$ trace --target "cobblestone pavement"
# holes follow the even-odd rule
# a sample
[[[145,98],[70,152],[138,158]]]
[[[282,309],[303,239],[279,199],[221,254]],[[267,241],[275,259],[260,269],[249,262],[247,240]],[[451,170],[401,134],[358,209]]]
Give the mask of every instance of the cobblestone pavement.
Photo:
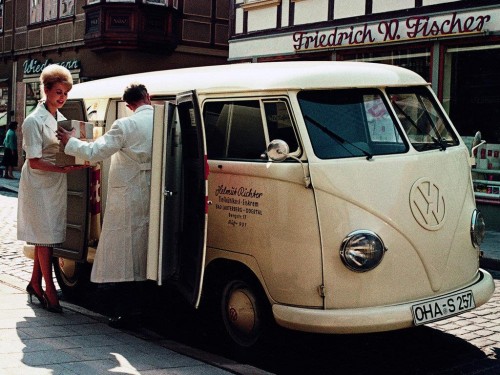
[[[425,374],[500,374],[500,271],[490,270],[495,279],[496,290],[491,300],[486,304],[468,313],[439,322],[427,325],[430,327],[450,335],[454,336],[453,340],[461,340],[468,349],[455,353],[442,350],[441,352],[450,357],[446,359],[447,370],[422,372],[421,370],[407,373]],[[6,274],[21,280],[28,282],[30,277],[32,260],[25,258],[22,252],[23,242],[16,240],[17,193],[0,189],[0,274]],[[426,354],[426,349],[422,349],[422,356]],[[389,355],[393,349],[387,348]],[[427,344],[422,343],[422,348]]]
[[[17,241],[17,193],[6,190],[0,189],[0,273],[10,275],[29,282],[31,276],[32,260],[24,257],[23,252],[24,241]]]

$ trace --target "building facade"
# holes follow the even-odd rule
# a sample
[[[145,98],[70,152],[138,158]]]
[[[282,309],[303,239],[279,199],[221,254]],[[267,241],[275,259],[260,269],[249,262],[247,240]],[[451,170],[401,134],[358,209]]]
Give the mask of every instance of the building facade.
[[[500,1],[496,0],[234,0],[231,11],[229,50],[229,62],[254,61],[311,60],[363,61],[398,65],[417,72],[430,83],[461,136],[469,143],[478,129],[482,134],[482,138],[488,142],[477,151],[477,164],[473,174],[476,202],[487,219],[488,229],[500,230],[500,5]]]
[[[53,63],[64,65],[72,72],[75,83],[117,75],[157,70],[228,63],[229,0],[0,0],[0,144],[7,124],[14,120],[21,124],[25,116],[31,112],[40,98],[39,74],[46,65]]]
[[[472,136],[478,129],[489,143],[500,143],[500,1],[494,0],[234,0],[232,12],[234,16],[229,44],[229,61],[324,60],[364,61],[386,63],[406,67],[418,73],[431,83],[461,135]]]

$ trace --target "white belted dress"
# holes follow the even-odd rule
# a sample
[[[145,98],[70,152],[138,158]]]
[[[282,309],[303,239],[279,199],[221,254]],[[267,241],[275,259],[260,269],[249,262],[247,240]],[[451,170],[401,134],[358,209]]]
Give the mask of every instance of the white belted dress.
[[[40,158],[55,164],[55,156],[59,149],[59,142],[56,136],[57,122],[66,119],[61,113],[57,112],[57,121],[41,102],[30,115],[26,117],[22,125],[23,141],[23,149],[26,155],[26,161],[23,165],[19,184],[18,201],[17,235],[18,239],[36,245],[43,245],[51,247],[64,242],[66,234],[67,180],[66,174],[30,168],[29,158]]]
[[[91,275],[91,281],[98,283],[136,281],[146,280],[147,251],[148,239],[150,190],[152,142],[153,120],[153,107],[149,105],[144,105],[136,109],[133,115],[115,121],[110,130],[93,142],[86,142],[72,137],[65,146],[65,153],[92,162],[101,161],[111,156],[109,173],[107,197],[102,230],[95,257]]]

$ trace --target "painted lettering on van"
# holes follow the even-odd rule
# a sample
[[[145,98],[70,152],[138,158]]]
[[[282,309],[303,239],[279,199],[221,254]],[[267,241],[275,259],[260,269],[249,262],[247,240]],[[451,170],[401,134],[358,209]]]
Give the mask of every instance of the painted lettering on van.
[[[222,195],[232,195],[244,197],[249,198],[257,198],[257,199],[262,197],[263,193],[257,191],[252,188],[240,187],[228,187],[224,185],[219,185],[215,191],[215,195],[217,196]]]
[[[263,197],[264,193],[258,191],[252,188],[239,186],[239,187],[220,185],[215,189],[215,196],[218,198],[214,208],[219,211],[227,211],[227,225],[234,228],[246,228],[248,224],[247,220],[251,217],[263,216],[263,211],[260,207],[259,200]]]

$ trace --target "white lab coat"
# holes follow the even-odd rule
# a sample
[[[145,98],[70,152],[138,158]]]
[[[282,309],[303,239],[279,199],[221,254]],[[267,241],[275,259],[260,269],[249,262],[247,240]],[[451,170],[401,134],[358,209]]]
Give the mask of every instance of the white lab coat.
[[[52,245],[64,242],[66,233],[67,181],[66,174],[46,171],[31,168],[27,160],[22,168],[19,186],[18,203],[17,238],[32,244],[45,245]],[[26,159],[40,158],[55,164],[55,155],[59,150],[59,142],[56,136],[57,122],[65,119],[63,115],[57,112],[57,121],[41,102],[30,115],[26,117],[22,125],[23,139],[23,148],[26,154]]]
[[[111,157],[109,173],[107,198],[102,230],[95,257],[90,280],[97,283],[135,281],[146,281],[147,248],[148,240],[150,189],[153,118],[153,107],[149,105],[143,105],[137,109],[132,116],[116,120],[110,130],[93,142],[88,143],[72,137],[65,146],[65,153],[71,155],[94,162]]]

